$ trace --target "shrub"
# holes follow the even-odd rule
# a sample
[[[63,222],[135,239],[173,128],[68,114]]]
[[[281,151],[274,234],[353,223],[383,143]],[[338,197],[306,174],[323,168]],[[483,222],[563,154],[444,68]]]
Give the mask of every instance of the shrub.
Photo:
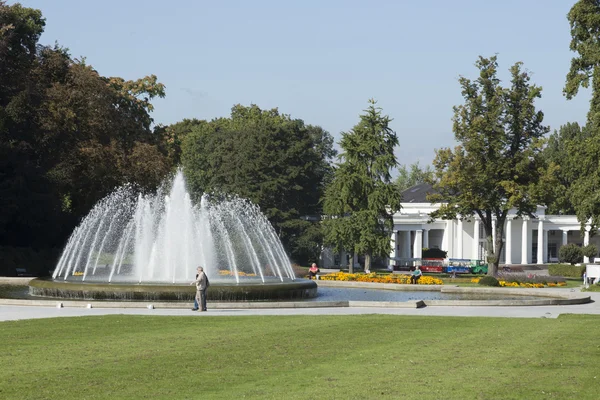
[[[447,256],[447,251],[442,250],[437,248],[423,248],[422,254],[422,258],[444,258],[444,260]]]
[[[563,246],[559,250],[559,261],[571,264],[571,265],[582,262],[583,258],[583,249],[575,244],[568,244]]]
[[[504,272],[500,272],[497,276],[498,280],[510,283],[527,284],[540,284],[547,285],[551,283],[557,284],[566,282],[564,276],[556,275],[540,275],[521,273]],[[569,264],[565,266],[571,267]]]
[[[500,286],[498,279],[492,276],[485,276],[481,278],[478,283],[479,285],[488,286]]]
[[[583,247],[582,250],[583,256],[591,258],[593,258],[597,256],[598,251],[597,247],[593,244],[587,244],[589,245]]]
[[[553,276],[558,275],[566,277],[575,278],[581,278],[586,269],[586,266],[576,266],[568,264],[552,264],[548,266],[549,275]]]

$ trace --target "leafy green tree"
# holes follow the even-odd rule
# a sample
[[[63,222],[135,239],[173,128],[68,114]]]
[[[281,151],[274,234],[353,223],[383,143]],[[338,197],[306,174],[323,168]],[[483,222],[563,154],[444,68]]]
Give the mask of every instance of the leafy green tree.
[[[548,205],[547,213],[558,215],[572,215],[576,213],[573,204],[571,188],[572,184],[579,178],[579,172],[580,154],[577,149],[581,141],[585,141],[586,131],[580,127],[578,123],[567,123],[554,132],[549,138],[543,153],[547,163],[552,163],[560,167],[557,173],[558,181],[549,194],[547,203]]]
[[[177,165],[181,164],[182,144],[186,137],[196,126],[207,123],[206,121],[201,120],[195,119],[185,119],[177,123],[165,126],[161,125],[156,126],[154,130],[154,134],[162,139],[163,146],[166,150],[171,165]]]
[[[277,109],[263,110],[254,104],[248,107],[237,105],[232,108],[231,118],[221,118],[196,124],[185,136],[182,146],[182,161],[188,183],[193,192],[198,194],[216,192],[236,194],[259,205],[275,228],[293,259],[299,262],[314,260],[320,234],[314,233],[321,227],[318,221],[322,209],[320,199],[324,191],[324,185],[331,170],[328,162],[335,154],[331,135],[319,127],[307,125],[302,121],[280,113]]]
[[[325,222],[325,242],[339,250],[346,249],[365,256],[365,270],[370,270],[372,256],[388,256],[391,249],[390,232],[393,226],[392,215],[400,209],[401,195],[391,180],[391,170],[398,165],[393,151],[398,144],[397,134],[388,126],[391,120],[388,116],[382,115],[382,109],[376,106],[376,101],[370,99],[369,106],[360,117],[360,121],[351,131],[342,133],[340,161],[335,170],[333,179],[327,190],[324,201],[324,211],[329,217]]]
[[[480,57],[476,63],[480,76],[473,81],[464,77],[459,79],[465,104],[454,106],[453,129],[458,145],[453,149],[446,148],[438,150],[434,162],[436,177],[434,188],[439,192],[430,196],[430,201],[444,203],[431,217],[449,219],[479,217],[486,233],[489,268],[488,275],[496,275],[503,246],[504,227],[508,211],[514,207],[520,215],[530,215],[535,211],[537,203],[554,178],[556,167],[546,166],[541,154],[543,142],[542,137],[549,129],[542,124],[543,113],[535,109],[534,100],[541,97],[541,88],[530,83],[529,73],[522,70],[522,63],[517,63],[511,67],[511,85],[507,88],[502,87],[497,76],[497,61],[495,56],[490,58]],[[496,242],[493,243],[492,220],[496,220]]]
[[[582,248],[575,244],[571,243],[560,247],[559,252],[559,261],[562,262],[569,263],[572,265],[579,263],[583,261],[583,252]]]
[[[398,188],[401,192],[407,189],[416,185],[424,183],[429,182],[433,179],[434,173],[433,169],[428,165],[424,168],[421,167],[418,162],[411,164],[407,169],[407,165],[401,165],[398,169],[398,175],[396,179],[396,184]]]
[[[52,47],[38,45],[38,41],[45,24],[41,12],[16,4],[9,6],[0,1],[0,247],[38,248],[59,247],[81,217],[101,198],[123,182],[134,181],[146,188],[155,187],[170,169],[169,160],[163,152],[162,137],[155,135],[150,128],[151,124],[152,98],[164,96],[164,87],[153,75],[134,81],[103,77],[83,60],[72,59],[66,50],[57,45]]]
[[[596,245],[594,244],[588,244],[582,248],[582,255],[589,258],[594,258],[596,257],[598,253],[598,249]]]
[[[579,0],[571,9],[567,16],[571,29],[571,36],[570,49],[578,55],[571,60],[570,70],[567,75],[564,91],[567,99],[571,99],[577,95],[580,87],[589,88],[591,82],[591,97],[586,126],[582,131],[581,137],[568,143],[569,157],[573,159],[572,181],[569,190],[570,198],[582,227],[590,221],[592,228],[592,234],[596,231],[600,222],[600,199],[597,194],[600,190],[600,43],[598,39],[598,33],[600,29],[600,2],[596,0]]]

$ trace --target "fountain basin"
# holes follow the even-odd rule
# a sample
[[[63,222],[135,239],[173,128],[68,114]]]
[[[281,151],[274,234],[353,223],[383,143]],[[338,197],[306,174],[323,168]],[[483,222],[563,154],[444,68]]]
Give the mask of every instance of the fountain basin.
[[[137,301],[143,300],[162,301],[193,301],[196,291],[195,286],[180,284],[157,283],[149,284],[121,283],[109,283],[61,281],[38,278],[29,281],[29,293],[33,296],[69,299],[104,300]],[[313,281],[305,279],[275,279],[264,281],[249,279],[238,282],[232,281],[212,281],[207,293],[208,301],[255,301],[296,300],[314,298],[317,294],[317,284]]]

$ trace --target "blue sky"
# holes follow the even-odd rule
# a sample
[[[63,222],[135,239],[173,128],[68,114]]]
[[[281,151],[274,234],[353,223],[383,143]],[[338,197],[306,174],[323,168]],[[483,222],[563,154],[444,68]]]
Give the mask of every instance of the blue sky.
[[[458,81],[460,75],[475,78],[477,73],[474,63],[479,55],[489,56],[498,53],[502,79],[508,79],[508,67],[520,60],[533,74],[533,82],[543,87],[543,98],[536,103],[545,114],[545,122],[554,129],[567,122],[585,122],[590,92],[583,90],[575,100],[567,101],[561,93],[573,53],[569,51],[570,34],[566,15],[576,0],[510,0],[496,1],[474,0],[319,0],[236,0],[207,1],[179,0],[114,0],[92,1],[70,0],[21,0],[24,6],[41,9],[47,21],[42,44],[58,43],[68,48],[73,57],[83,56],[103,75],[135,79],[154,73],[167,88],[167,97],[155,101],[154,122],[168,124],[187,118],[210,119],[228,115],[233,104],[256,104],[262,108],[278,108],[282,112],[328,130],[339,141],[340,132],[352,129],[369,98],[375,98],[386,114],[393,118],[392,128],[397,132],[400,143],[397,153],[400,164],[430,164],[437,148],[454,146],[451,122],[452,107],[462,103]]]

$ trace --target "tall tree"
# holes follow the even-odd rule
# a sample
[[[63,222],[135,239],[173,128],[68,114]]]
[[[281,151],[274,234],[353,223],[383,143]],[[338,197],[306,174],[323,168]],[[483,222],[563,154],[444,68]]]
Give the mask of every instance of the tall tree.
[[[164,96],[164,87],[153,75],[134,81],[103,77],[83,60],[73,60],[64,48],[43,46],[37,44],[45,23],[40,11],[22,7],[19,3],[9,6],[0,1],[0,246],[10,246],[21,249],[57,247],[61,245],[76,223],[95,203],[118,185],[128,181],[137,183],[146,188],[155,187],[170,169],[169,163],[160,145],[162,138],[152,133],[151,124],[152,98]]]
[[[548,139],[547,145],[544,149],[543,154],[548,164],[552,163],[560,167],[557,174],[558,178],[557,183],[549,193],[547,214],[568,215],[572,215],[576,213],[573,205],[571,188],[573,184],[579,177],[580,152],[576,149],[582,141],[586,140],[587,131],[581,128],[578,123],[567,123],[554,132]]]
[[[391,250],[390,233],[393,227],[392,215],[400,209],[401,195],[391,179],[391,170],[398,166],[394,151],[398,143],[397,135],[389,126],[391,119],[387,116],[382,115],[382,109],[376,106],[376,100],[369,100],[369,106],[360,117],[360,121],[351,131],[342,133],[340,161],[335,170],[333,179],[327,190],[324,202],[324,211],[329,217],[325,222],[325,241],[339,250],[346,249],[365,256],[365,270],[370,270],[373,256],[387,256]]]
[[[259,205],[274,226],[294,261],[305,262],[317,256],[319,223],[315,221],[321,214],[320,199],[324,190],[324,184],[330,171],[329,161],[335,154],[331,135],[319,127],[307,125],[302,121],[280,113],[277,109],[263,110],[254,104],[248,107],[237,105],[232,108],[231,117],[195,124],[185,136],[182,147],[182,161],[189,185],[194,193],[219,192],[232,193],[248,199]]]
[[[567,99],[571,99],[577,95],[580,87],[588,88],[591,81],[591,94],[590,107],[587,117],[587,122],[580,139],[569,141],[569,156],[577,159],[572,172],[573,178],[569,191],[572,203],[582,227],[587,223],[591,223],[592,233],[596,231],[600,223],[600,166],[600,43],[599,39],[600,27],[600,0],[579,0],[571,9],[567,16],[571,29],[571,36],[570,49],[578,55],[572,59],[570,69],[567,75],[564,91]]]
[[[401,192],[407,189],[416,185],[424,183],[429,182],[433,179],[434,172],[432,168],[428,165],[423,168],[419,165],[419,162],[415,162],[408,167],[408,169],[406,165],[401,165],[398,169],[398,175],[396,179],[396,184],[398,188]]]
[[[509,210],[515,207],[518,215],[532,215],[535,211],[538,199],[544,191],[545,183],[552,181],[556,168],[547,168],[541,155],[544,134],[548,132],[548,128],[542,124],[544,114],[535,108],[535,100],[541,97],[541,87],[531,84],[529,73],[522,70],[522,63],[517,63],[510,68],[511,86],[503,89],[497,76],[497,61],[495,56],[490,58],[480,57],[476,64],[480,76],[473,81],[464,77],[459,79],[465,104],[454,107],[453,132],[459,145],[452,149],[446,148],[436,151],[434,166],[436,173],[436,182],[434,186],[438,193],[430,196],[430,201],[442,203],[441,207],[432,214],[433,218],[468,219],[476,215],[481,221],[486,233],[489,268],[489,275],[496,275],[503,246],[504,226]],[[494,232],[496,239],[493,243]]]

